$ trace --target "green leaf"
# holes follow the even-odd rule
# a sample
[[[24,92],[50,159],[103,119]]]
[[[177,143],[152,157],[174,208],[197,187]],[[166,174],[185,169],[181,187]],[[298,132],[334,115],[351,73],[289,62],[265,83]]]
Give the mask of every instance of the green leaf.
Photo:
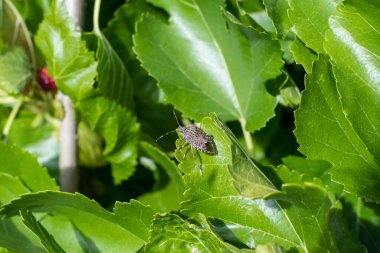
[[[102,93],[103,94],[110,99],[115,100],[119,104],[128,108],[131,109],[133,108],[133,89],[130,76],[126,68],[120,58],[114,50],[104,35],[99,31],[95,31],[95,33],[98,38],[98,44],[97,53],[98,63],[97,67],[98,75],[98,81],[99,87]]]
[[[133,46],[132,36],[135,32],[135,24],[141,17],[142,13],[156,13],[153,8],[144,1],[138,0],[131,0],[124,3],[115,13],[114,17],[103,31],[109,42],[117,53],[124,64],[128,69],[130,75],[134,86],[134,93],[142,99],[158,102],[162,102],[162,92],[158,88],[154,79],[148,75],[146,71],[140,66],[140,62],[137,60],[132,48]]]
[[[292,30],[306,45],[308,47],[319,53],[324,52],[323,43],[325,38],[325,34],[329,27],[328,22],[329,17],[334,13],[337,6],[343,0],[322,0],[318,1],[310,0],[299,1],[295,0],[289,0],[290,9],[288,13],[291,21],[293,25]]]
[[[167,157],[167,155],[155,147],[146,142],[141,142],[141,146],[144,152],[148,157],[152,158],[157,165],[164,170],[168,177],[169,182],[167,182],[164,186],[157,189],[152,192],[139,197],[139,201],[145,204],[152,206],[152,208],[158,212],[167,212],[174,211],[179,209],[180,205],[179,205],[183,198],[183,193],[185,190],[182,180],[181,176],[175,163]]]
[[[284,253],[287,252],[280,247],[274,244],[268,244],[266,245],[258,245],[255,250],[256,253]]]
[[[306,73],[310,74],[312,72],[312,68],[313,62],[317,60],[318,56],[309,49],[297,38],[292,42],[291,47],[291,51],[297,64],[301,64],[304,68],[306,72]]]
[[[30,36],[29,32],[21,15],[12,2],[8,0],[0,0],[0,13],[1,11],[0,20],[0,45],[4,44],[12,48],[17,46],[18,47],[22,47],[25,51],[27,57],[30,61],[31,69],[35,68],[35,63],[34,46]],[[26,63],[21,64],[25,65]],[[3,69],[3,66],[0,68]],[[17,67],[21,68],[20,66]]]
[[[301,252],[334,252],[335,247],[332,235],[329,231],[328,222],[328,213],[331,207],[331,203],[324,189],[314,184],[288,185],[283,188],[284,192],[279,193],[250,159],[246,155],[231,132],[213,115],[202,120],[202,128],[206,133],[213,136],[217,154],[209,155],[199,151],[195,153],[193,159],[191,152],[187,150],[186,146],[176,151],[176,157],[180,162],[179,167],[184,174],[184,182],[187,189],[185,193],[185,200],[182,204],[184,213],[191,216],[202,213],[211,221],[215,229],[222,238],[237,245],[242,244],[252,248],[260,244],[275,243],[287,249],[296,248]],[[302,178],[298,173],[296,182],[302,182]],[[184,143],[181,139],[177,141],[178,148]],[[309,235],[305,235],[303,231],[308,231]],[[270,199],[257,199],[265,197]],[[288,201],[275,201],[280,199]],[[198,171],[202,168],[202,174]],[[304,207],[310,205],[310,209]]]
[[[307,174],[303,174],[298,171],[294,170],[292,170],[286,166],[285,165],[281,165],[277,167],[274,170],[276,174],[277,180],[280,180],[281,185],[285,183],[289,183],[302,184],[305,182],[313,182],[313,179]]]
[[[240,252],[239,250],[225,243],[207,227],[200,227],[182,219],[178,215],[172,214],[168,214],[164,215],[156,215],[151,227],[149,242],[144,248],[144,252],[190,252],[214,252],[216,253],[221,252],[225,253],[230,252]]]
[[[289,169],[297,171],[303,174],[307,174],[311,176],[312,177],[316,177],[321,178],[325,175],[326,175],[328,170],[331,166],[328,162],[320,160],[321,161],[314,160],[310,160],[300,156],[298,156],[291,155],[283,158],[282,159],[283,162]]]
[[[239,13],[239,19],[245,26],[250,27],[259,32],[266,32],[272,34],[276,34],[276,28],[273,21],[271,19],[268,14],[265,7],[261,1],[234,1],[234,3],[238,9]]]
[[[49,175],[46,169],[41,166],[37,161],[37,159],[28,153],[15,146],[7,145],[0,141],[0,172],[4,172],[16,177],[19,177],[22,181],[31,191],[50,190],[57,190],[58,188],[54,180]]]
[[[322,188],[316,185],[308,183],[304,185],[292,184],[287,184],[283,185],[281,193],[275,193],[271,196],[269,198],[277,200],[284,209],[285,214],[291,222],[292,226],[302,243],[300,248],[302,252],[338,252],[333,240],[329,227],[328,218],[328,214],[332,204],[327,196],[327,192]]]
[[[266,8],[268,14],[276,28],[279,38],[283,38],[283,40],[290,30],[292,25],[289,19],[287,11],[288,11],[289,7],[288,1],[278,0],[264,0],[263,2]]]
[[[62,215],[70,219],[77,229],[92,240],[100,252],[127,252],[135,252],[147,242],[148,238],[148,229],[154,214],[153,210],[149,207],[144,206],[135,200],[128,203],[116,203],[114,209],[114,213],[111,213],[102,208],[98,203],[79,194],[73,194],[48,191],[24,195],[19,199],[13,201],[9,204],[2,207],[0,214],[8,216],[16,215],[20,210],[29,210],[33,212],[39,212],[48,213],[56,215]],[[95,223],[97,229],[93,228]]]
[[[21,194],[28,193],[29,191],[28,189],[18,177],[16,177],[9,175],[10,174],[0,172],[0,205],[5,204],[10,202],[14,199],[18,198]]]
[[[45,164],[53,160],[58,159],[59,153],[59,146],[56,129],[48,122],[44,121],[37,125],[35,125],[35,121],[36,117],[41,117],[42,121],[42,115],[35,116],[36,114],[24,111],[19,113],[17,118],[13,121],[12,126],[9,133],[8,138],[9,143],[14,144],[36,156],[41,164]]]
[[[0,219],[0,247],[3,247],[10,251],[23,253],[22,252],[28,253],[29,252],[39,252],[43,251],[42,245],[38,243],[33,233],[24,226],[19,217],[14,217],[10,219]],[[19,197],[19,195],[30,192],[29,190],[22,182],[18,177],[14,177],[6,173],[0,173],[0,204],[6,204]]]
[[[4,91],[9,94],[18,94],[22,91],[32,75],[29,68],[29,61],[27,56],[24,50],[20,47],[15,47],[7,50],[2,50],[0,57],[0,88]]]
[[[330,20],[331,31],[327,35],[327,39],[325,45],[326,50],[333,61],[333,69],[334,75],[337,81],[337,87],[344,112],[354,130],[365,145],[369,152],[373,154],[378,165],[379,164],[380,158],[380,120],[379,116],[380,104],[380,93],[379,89],[380,81],[380,49],[379,45],[376,41],[380,40],[379,30],[375,28],[380,26],[380,21],[378,16],[378,12],[380,5],[379,1],[354,1],[345,1],[343,6],[338,7],[336,14]]]
[[[185,181],[190,180],[199,183],[204,183],[208,184],[208,176],[203,177],[202,174],[209,175],[214,178],[218,173],[226,175],[230,180],[223,183],[233,187],[234,191],[238,191],[242,195],[253,198],[262,197],[277,190],[249,157],[239,142],[230,130],[219,120],[215,114],[210,114],[210,117],[203,118],[201,127],[207,133],[213,136],[213,142],[216,154],[212,155],[207,154],[200,151],[193,157],[188,143],[185,147],[185,141],[181,137],[176,143],[178,149],[175,154],[178,161],[180,161],[179,167],[182,172],[186,174],[184,179],[186,184],[191,182]],[[211,188],[220,189],[216,181]]]
[[[345,190],[356,195],[363,197],[370,201],[380,201],[380,186],[378,183],[380,178],[378,158],[376,153],[371,153],[371,146],[366,142],[366,138],[348,119],[346,111],[342,106],[340,99],[345,100],[345,97],[340,97],[337,90],[337,86],[328,60],[320,54],[320,60],[314,63],[313,73],[306,77],[306,89],[303,94],[300,108],[296,112],[296,127],[295,134],[300,145],[300,151],[310,159],[327,161],[334,166],[330,169],[330,174],[333,180],[344,185]],[[360,113],[365,113],[369,110],[374,110],[373,107],[368,107]],[[364,124],[361,126],[366,128],[369,126]],[[358,93],[358,88],[352,90]]]
[[[15,217],[10,219],[0,220],[0,246],[6,249],[5,253],[6,252],[29,253],[38,253],[45,252],[44,249],[34,234],[29,230],[25,226],[21,221],[19,217]],[[1,247],[0,251],[1,252]]]
[[[11,0],[12,2],[18,10],[22,15],[26,23],[29,30],[33,33],[37,31],[39,23],[41,22],[43,18],[43,14],[49,9],[49,7],[51,0],[22,0],[24,1],[16,0]]]
[[[54,239],[48,232],[37,220],[30,211],[20,211],[23,223],[35,234],[36,234],[47,251],[51,253],[64,253],[63,249],[60,247]]]
[[[139,126],[134,116],[123,107],[110,100],[95,93],[85,99],[78,101],[77,107],[82,113],[87,122],[92,129],[103,137],[105,141],[105,146],[103,153],[107,161],[111,163],[113,176],[115,184],[119,184],[131,176],[135,170],[137,154],[137,146]]]
[[[106,158],[112,165],[112,172],[116,185],[127,178],[134,172],[134,168],[136,164],[137,151],[136,150],[137,134],[139,127],[135,120],[127,110],[114,102],[101,96],[98,91],[94,92],[92,87],[96,73],[96,64],[93,54],[87,50],[85,43],[80,39],[80,33],[75,31],[75,26],[72,19],[68,15],[63,1],[57,0],[52,3],[51,8],[40,27],[36,37],[36,42],[47,59],[49,72],[55,79],[60,89],[74,100],[76,107],[83,115],[85,119],[93,129],[105,139],[106,146],[103,153]]]
[[[267,36],[251,30],[249,39],[240,31],[239,26],[230,22],[223,14],[222,1],[212,1],[194,2],[188,1],[151,1],[168,11],[170,15],[169,23],[151,15],[146,15],[137,27],[137,33],[134,38],[136,52],[142,64],[159,82],[159,86],[164,92],[167,97],[167,101],[173,104],[186,115],[198,121],[204,116],[211,112],[215,112],[225,121],[239,120],[244,128],[250,131],[256,130],[264,126],[267,120],[274,115],[275,99],[266,92],[264,85],[266,81],[279,75],[283,63],[281,59],[282,54],[278,42],[272,40]]]
[[[92,239],[88,237],[71,222],[70,218],[59,214],[55,215],[45,214],[35,214],[36,217],[42,217],[38,219],[42,226],[53,236],[55,240],[65,252],[76,252],[80,253],[91,252],[99,252],[99,250],[92,240]],[[38,241],[38,238],[35,239]]]
[[[35,38],[36,44],[46,59],[49,74],[53,77],[56,82],[59,89],[71,98],[74,102],[79,99],[85,96],[92,90],[92,86],[96,75],[96,65],[93,52],[88,51],[85,44],[81,39],[81,33],[76,31],[74,21],[69,17],[63,0],[57,0],[52,2],[51,6],[39,28]]]
[[[90,128],[86,122],[82,120],[78,124],[78,153],[79,162],[80,166],[91,168],[97,168],[105,166],[107,164],[107,160],[105,158],[102,153],[103,149],[103,139],[96,133]]]
[[[185,201],[182,205],[189,214],[203,213],[206,217],[219,219],[223,223],[215,229],[221,234],[223,238],[236,243],[243,244],[251,248],[258,244],[264,244],[274,242],[285,247],[296,247],[299,243],[297,236],[291,228],[290,223],[287,227],[288,222],[280,207],[274,201],[268,200],[256,199],[277,191],[274,187],[247,155],[231,132],[214,116],[203,118],[202,128],[206,133],[212,135],[217,153],[216,155],[208,155],[202,152],[196,152],[194,160],[190,151],[186,152],[187,146],[177,150],[176,157],[180,162],[179,167],[185,175],[184,182],[187,189],[185,193]],[[177,147],[184,145],[181,138],[177,143]],[[198,171],[202,168],[202,174]],[[185,160],[183,158],[186,151]],[[267,214],[271,213],[270,218]]]
[[[271,80],[266,83],[266,86],[269,92],[274,96],[276,96],[276,98],[280,104],[284,106],[293,108],[298,106],[300,102],[301,98],[301,94],[298,88],[295,83],[290,76],[286,71],[283,71],[283,73],[275,79]]]

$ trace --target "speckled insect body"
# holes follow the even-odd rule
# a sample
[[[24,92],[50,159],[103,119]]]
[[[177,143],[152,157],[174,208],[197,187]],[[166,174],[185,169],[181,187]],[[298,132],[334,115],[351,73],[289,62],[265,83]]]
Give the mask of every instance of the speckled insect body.
[[[186,143],[188,143],[188,144],[196,149],[208,154],[213,154],[214,152],[213,141],[213,137],[204,132],[203,130],[195,125],[191,125],[187,126],[179,126],[177,129],[181,132]]]
[[[194,148],[207,154],[211,154],[212,155],[216,154],[216,149],[213,140],[213,136],[207,134],[199,127],[193,124],[186,126],[182,126],[180,125],[176,115],[173,110],[175,118],[177,122],[178,126],[177,130],[182,134],[182,137],[185,142],[183,144],[180,148],[184,148],[186,145],[190,145],[190,149],[193,157],[196,163],[197,163],[195,155],[193,149]],[[183,158],[185,160],[188,149],[183,153]],[[156,141],[160,139],[171,132],[165,134],[160,136]],[[200,172],[202,175],[202,169],[199,164]]]

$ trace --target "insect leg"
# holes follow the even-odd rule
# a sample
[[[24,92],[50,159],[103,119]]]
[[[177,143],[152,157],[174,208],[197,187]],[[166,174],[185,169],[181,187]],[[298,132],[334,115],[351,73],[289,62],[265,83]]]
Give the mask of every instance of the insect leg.
[[[200,164],[198,164],[198,162],[194,153],[193,147],[190,145],[190,147],[194,161],[195,163],[198,167],[200,171],[201,177],[203,174],[202,169]]]
[[[187,159],[186,158],[186,154],[187,156],[188,149],[186,149],[183,155],[183,160]],[[183,149],[188,143],[186,142],[177,149]]]

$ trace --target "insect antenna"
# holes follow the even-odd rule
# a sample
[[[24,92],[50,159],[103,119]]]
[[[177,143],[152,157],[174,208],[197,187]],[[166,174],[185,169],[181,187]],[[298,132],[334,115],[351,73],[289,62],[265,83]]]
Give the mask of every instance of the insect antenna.
[[[159,140],[163,137],[176,131],[178,129],[174,129],[176,130],[173,130],[162,135],[156,139],[156,142],[158,142],[158,140]]]
[[[177,129],[174,130],[169,132],[168,132],[162,135],[156,139],[156,142],[162,138],[163,137],[176,131]],[[176,114],[174,110],[173,109],[173,113],[175,117],[177,123],[180,128],[181,126],[178,119]]]
[[[181,126],[179,122],[176,114],[174,110],[173,109],[173,113],[175,117],[176,121],[179,127],[180,126]]]

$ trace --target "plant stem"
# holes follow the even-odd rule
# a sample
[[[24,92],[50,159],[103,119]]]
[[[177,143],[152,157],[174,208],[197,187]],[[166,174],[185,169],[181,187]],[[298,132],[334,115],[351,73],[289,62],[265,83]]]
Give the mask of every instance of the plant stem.
[[[93,29],[95,34],[99,35],[101,34],[99,26],[99,17],[101,2],[101,0],[95,0],[94,6],[93,17]]]
[[[65,111],[65,116],[61,122],[60,131],[60,154],[59,159],[60,181],[61,191],[72,192],[78,191],[78,183],[79,181],[77,167],[77,129],[75,116],[75,112],[70,98],[63,94],[59,92],[59,96]]]
[[[253,156],[254,152],[254,146],[252,137],[250,132],[246,130],[246,119],[242,117],[239,121],[242,128],[243,133],[245,140],[248,151],[248,154],[251,156]]]
[[[11,126],[15,119],[23,103],[23,96],[21,96],[17,101],[17,102],[13,108],[10,114],[9,115],[3,130],[3,132],[2,132],[5,138],[6,139],[7,139]]]
[[[60,128],[60,155],[59,159],[60,179],[61,191],[74,192],[78,191],[78,185],[79,179],[77,167],[77,128],[73,103],[70,98],[60,92],[57,95],[62,103],[65,113],[64,119],[62,120]],[[66,0],[65,2],[70,15],[75,21],[76,25],[80,28],[83,22],[84,1],[78,0]]]

